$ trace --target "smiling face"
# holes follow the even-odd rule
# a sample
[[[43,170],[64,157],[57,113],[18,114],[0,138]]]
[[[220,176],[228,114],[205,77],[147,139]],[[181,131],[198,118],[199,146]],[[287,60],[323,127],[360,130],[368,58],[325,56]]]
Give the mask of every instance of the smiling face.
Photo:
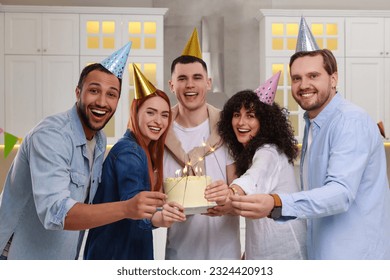
[[[308,112],[309,118],[313,119],[322,111],[331,100],[336,93],[336,88],[338,76],[336,72],[330,75],[326,71],[323,65],[323,58],[320,54],[315,56],[304,56],[296,59],[291,66],[290,71],[292,86],[292,93],[293,97],[300,106],[300,107]]]
[[[155,97],[148,98],[140,107],[138,111],[138,121],[139,129],[145,142],[147,145],[152,141],[157,141],[167,128],[169,123],[169,106],[167,102],[163,98],[159,96],[153,96]]]
[[[211,80],[208,76],[206,71],[203,67],[201,63],[197,62],[187,63],[186,64],[180,63],[176,64],[173,72],[172,73],[172,78],[169,82],[171,92],[175,94],[180,106],[187,110],[191,111],[195,111],[205,106],[206,102],[206,96],[207,92],[211,89]]]
[[[106,73],[98,70],[92,70],[85,78],[81,88],[77,87],[76,92],[77,101],[76,104],[78,113],[87,139],[91,140],[95,134],[95,133],[104,128],[104,127],[114,114],[120,97],[120,83],[118,79],[115,75]]]
[[[249,109],[249,110],[242,106],[239,112],[234,112],[232,118],[232,127],[238,141],[245,146],[247,145],[252,138],[256,136],[260,129],[260,123],[256,116],[254,111]]]

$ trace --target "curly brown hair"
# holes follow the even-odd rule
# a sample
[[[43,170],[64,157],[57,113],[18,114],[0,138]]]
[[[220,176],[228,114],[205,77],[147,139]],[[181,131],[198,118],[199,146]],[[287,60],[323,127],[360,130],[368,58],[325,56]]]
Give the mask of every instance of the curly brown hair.
[[[255,92],[251,90],[245,90],[237,93],[230,98],[225,104],[218,123],[218,131],[222,139],[229,149],[229,151],[236,163],[236,175],[240,176],[245,173],[247,169],[251,166],[253,157],[258,148],[266,144],[272,144],[276,146],[279,153],[284,153],[291,164],[298,155],[297,139],[295,139],[293,129],[287,117],[288,113],[287,108],[282,108],[276,103],[269,105],[261,102]],[[256,136],[251,139],[245,147],[237,139],[232,126],[232,117],[235,112],[239,112],[242,107],[248,110],[253,110],[260,124],[260,128]]]

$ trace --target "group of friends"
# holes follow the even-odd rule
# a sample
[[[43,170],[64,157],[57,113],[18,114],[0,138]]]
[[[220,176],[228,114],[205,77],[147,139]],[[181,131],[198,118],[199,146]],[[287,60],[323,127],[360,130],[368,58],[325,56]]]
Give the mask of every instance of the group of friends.
[[[365,111],[344,99],[336,89],[338,80],[337,61],[330,50],[315,48],[297,49],[290,59],[291,92],[294,99],[305,112],[304,117],[306,123],[300,162],[300,183],[296,179],[294,168],[299,152],[293,129],[288,119],[288,111],[274,102],[274,92],[264,94],[261,90],[244,90],[232,95],[221,111],[206,102],[212,81],[196,46],[172,61],[169,88],[178,101],[172,108],[167,94],[153,86],[133,63],[135,97],[131,105],[128,127],[124,135],[105,156],[106,140],[102,129],[114,114],[120,98],[122,74],[130,46],[126,44],[124,65],[118,70],[115,59],[89,65],[82,70],[76,90],[76,103],[69,111],[44,118],[24,139],[9,171],[0,200],[0,259],[77,259],[81,253],[84,259],[153,259],[153,228],[167,227],[165,259],[390,259],[390,194],[383,141],[376,124]],[[180,202],[168,202],[162,186],[164,178],[173,177],[178,169],[183,169],[190,162],[200,167],[214,181],[206,187],[205,198],[216,204],[203,214],[187,215]],[[241,254],[239,216],[246,217],[245,254]],[[212,147],[212,151],[199,160],[199,155],[204,155],[205,147]],[[83,238],[86,239],[84,252],[80,252]]]

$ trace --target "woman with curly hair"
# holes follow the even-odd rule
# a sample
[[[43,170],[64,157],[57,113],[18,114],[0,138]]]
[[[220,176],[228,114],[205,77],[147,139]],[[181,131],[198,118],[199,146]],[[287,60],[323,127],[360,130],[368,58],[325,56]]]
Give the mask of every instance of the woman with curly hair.
[[[260,100],[258,95],[254,91],[245,90],[237,93],[228,100],[221,113],[221,118],[218,124],[218,131],[236,162],[236,173],[237,177],[230,186],[233,195],[248,195],[260,193],[288,193],[298,191],[293,165],[298,153],[297,142],[294,137],[293,129],[287,118],[287,110],[282,108],[271,100]],[[296,220],[285,223],[278,223],[269,218],[259,219],[246,218],[245,259],[306,259],[305,239],[306,235],[306,226],[304,221]]]

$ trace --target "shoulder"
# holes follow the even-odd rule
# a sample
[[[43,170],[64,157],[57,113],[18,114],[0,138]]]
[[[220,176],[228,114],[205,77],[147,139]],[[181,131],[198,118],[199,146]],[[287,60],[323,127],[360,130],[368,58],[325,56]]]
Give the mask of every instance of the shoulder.
[[[113,156],[117,157],[121,155],[122,154],[131,154],[146,158],[146,156],[145,152],[142,148],[136,141],[134,137],[130,134],[126,133],[111,149],[109,153],[109,156]]]

